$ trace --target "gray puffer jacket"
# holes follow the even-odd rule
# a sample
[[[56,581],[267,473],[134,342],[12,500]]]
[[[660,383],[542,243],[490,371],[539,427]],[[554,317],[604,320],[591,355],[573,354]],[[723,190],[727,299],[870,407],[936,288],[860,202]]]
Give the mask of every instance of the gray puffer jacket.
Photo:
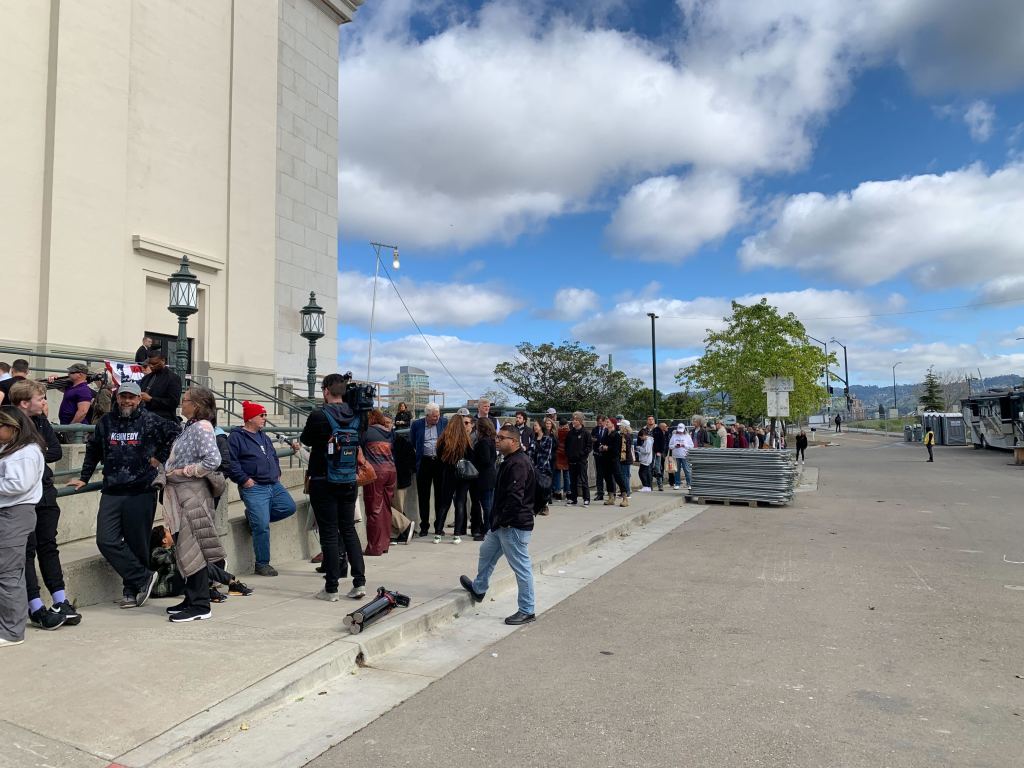
[[[166,477],[161,475],[160,480],[166,480],[163,499],[165,520],[178,535],[175,546],[175,554],[179,573],[186,578],[204,569],[207,563],[226,560],[226,552],[216,531],[213,514],[214,506],[213,499],[223,493],[226,483],[223,475],[217,471],[200,478],[190,478],[177,475]]]

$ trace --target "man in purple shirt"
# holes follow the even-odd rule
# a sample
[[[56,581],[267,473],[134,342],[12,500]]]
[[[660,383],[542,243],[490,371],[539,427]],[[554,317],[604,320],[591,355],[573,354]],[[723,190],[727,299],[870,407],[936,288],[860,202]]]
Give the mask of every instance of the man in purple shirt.
[[[87,384],[88,367],[83,363],[75,363],[68,368],[68,377],[71,383],[64,393],[58,413],[58,420],[61,425],[84,423],[89,407],[94,396],[92,389]]]

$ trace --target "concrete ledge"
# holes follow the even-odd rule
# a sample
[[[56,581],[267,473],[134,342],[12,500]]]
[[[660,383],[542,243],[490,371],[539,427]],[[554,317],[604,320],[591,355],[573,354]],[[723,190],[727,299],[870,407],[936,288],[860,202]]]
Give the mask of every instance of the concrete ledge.
[[[201,745],[239,727],[244,719],[283,705],[290,699],[307,693],[326,680],[348,672],[359,663],[373,660],[452,621],[474,604],[463,590],[457,588],[424,604],[397,614],[361,635],[343,635],[316,653],[280,670],[120,757],[116,762],[129,768],[163,768],[173,766]],[[672,496],[657,506],[560,545],[553,545],[533,558],[534,572],[539,574],[545,569],[571,560],[603,543],[616,538],[682,505],[681,497]],[[516,587],[515,576],[503,561],[491,582],[490,596],[507,592]]]

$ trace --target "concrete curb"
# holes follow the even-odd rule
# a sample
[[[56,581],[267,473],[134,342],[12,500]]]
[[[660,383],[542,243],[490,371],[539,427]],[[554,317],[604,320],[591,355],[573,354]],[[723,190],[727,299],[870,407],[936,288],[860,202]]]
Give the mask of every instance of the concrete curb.
[[[283,668],[119,757],[114,763],[129,768],[163,768],[172,766],[203,743],[213,740],[228,730],[240,727],[243,721],[284,704],[290,699],[307,693],[317,685],[351,671],[359,664],[387,653],[405,643],[415,640],[436,628],[452,621],[473,605],[469,595],[455,587],[452,591],[399,615],[360,635],[343,635],[309,656]],[[587,551],[645,524],[684,504],[679,497],[670,497],[655,507],[564,544],[554,546],[537,554],[533,559],[534,573],[575,559]],[[503,594],[515,588],[515,577],[503,562],[500,575],[492,579],[489,595]]]

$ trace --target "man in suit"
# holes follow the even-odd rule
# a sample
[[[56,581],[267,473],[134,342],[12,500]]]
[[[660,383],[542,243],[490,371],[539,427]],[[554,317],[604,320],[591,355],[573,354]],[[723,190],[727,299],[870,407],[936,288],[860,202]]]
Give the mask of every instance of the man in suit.
[[[416,456],[416,476],[420,521],[419,537],[424,537],[428,535],[430,527],[430,505],[431,489],[433,488],[435,511],[435,520],[439,519],[439,506],[441,502],[441,464],[437,452],[437,442],[447,425],[447,419],[441,416],[439,406],[435,403],[428,403],[425,409],[425,416],[412,422],[410,426],[409,438],[415,448]]]
[[[606,470],[605,451],[600,450],[609,432],[608,418],[603,415],[597,415],[597,423],[591,433],[595,467],[596,481],[596,490],[595,501],[601,501],[604,497],[604,489],[606,481]]]

